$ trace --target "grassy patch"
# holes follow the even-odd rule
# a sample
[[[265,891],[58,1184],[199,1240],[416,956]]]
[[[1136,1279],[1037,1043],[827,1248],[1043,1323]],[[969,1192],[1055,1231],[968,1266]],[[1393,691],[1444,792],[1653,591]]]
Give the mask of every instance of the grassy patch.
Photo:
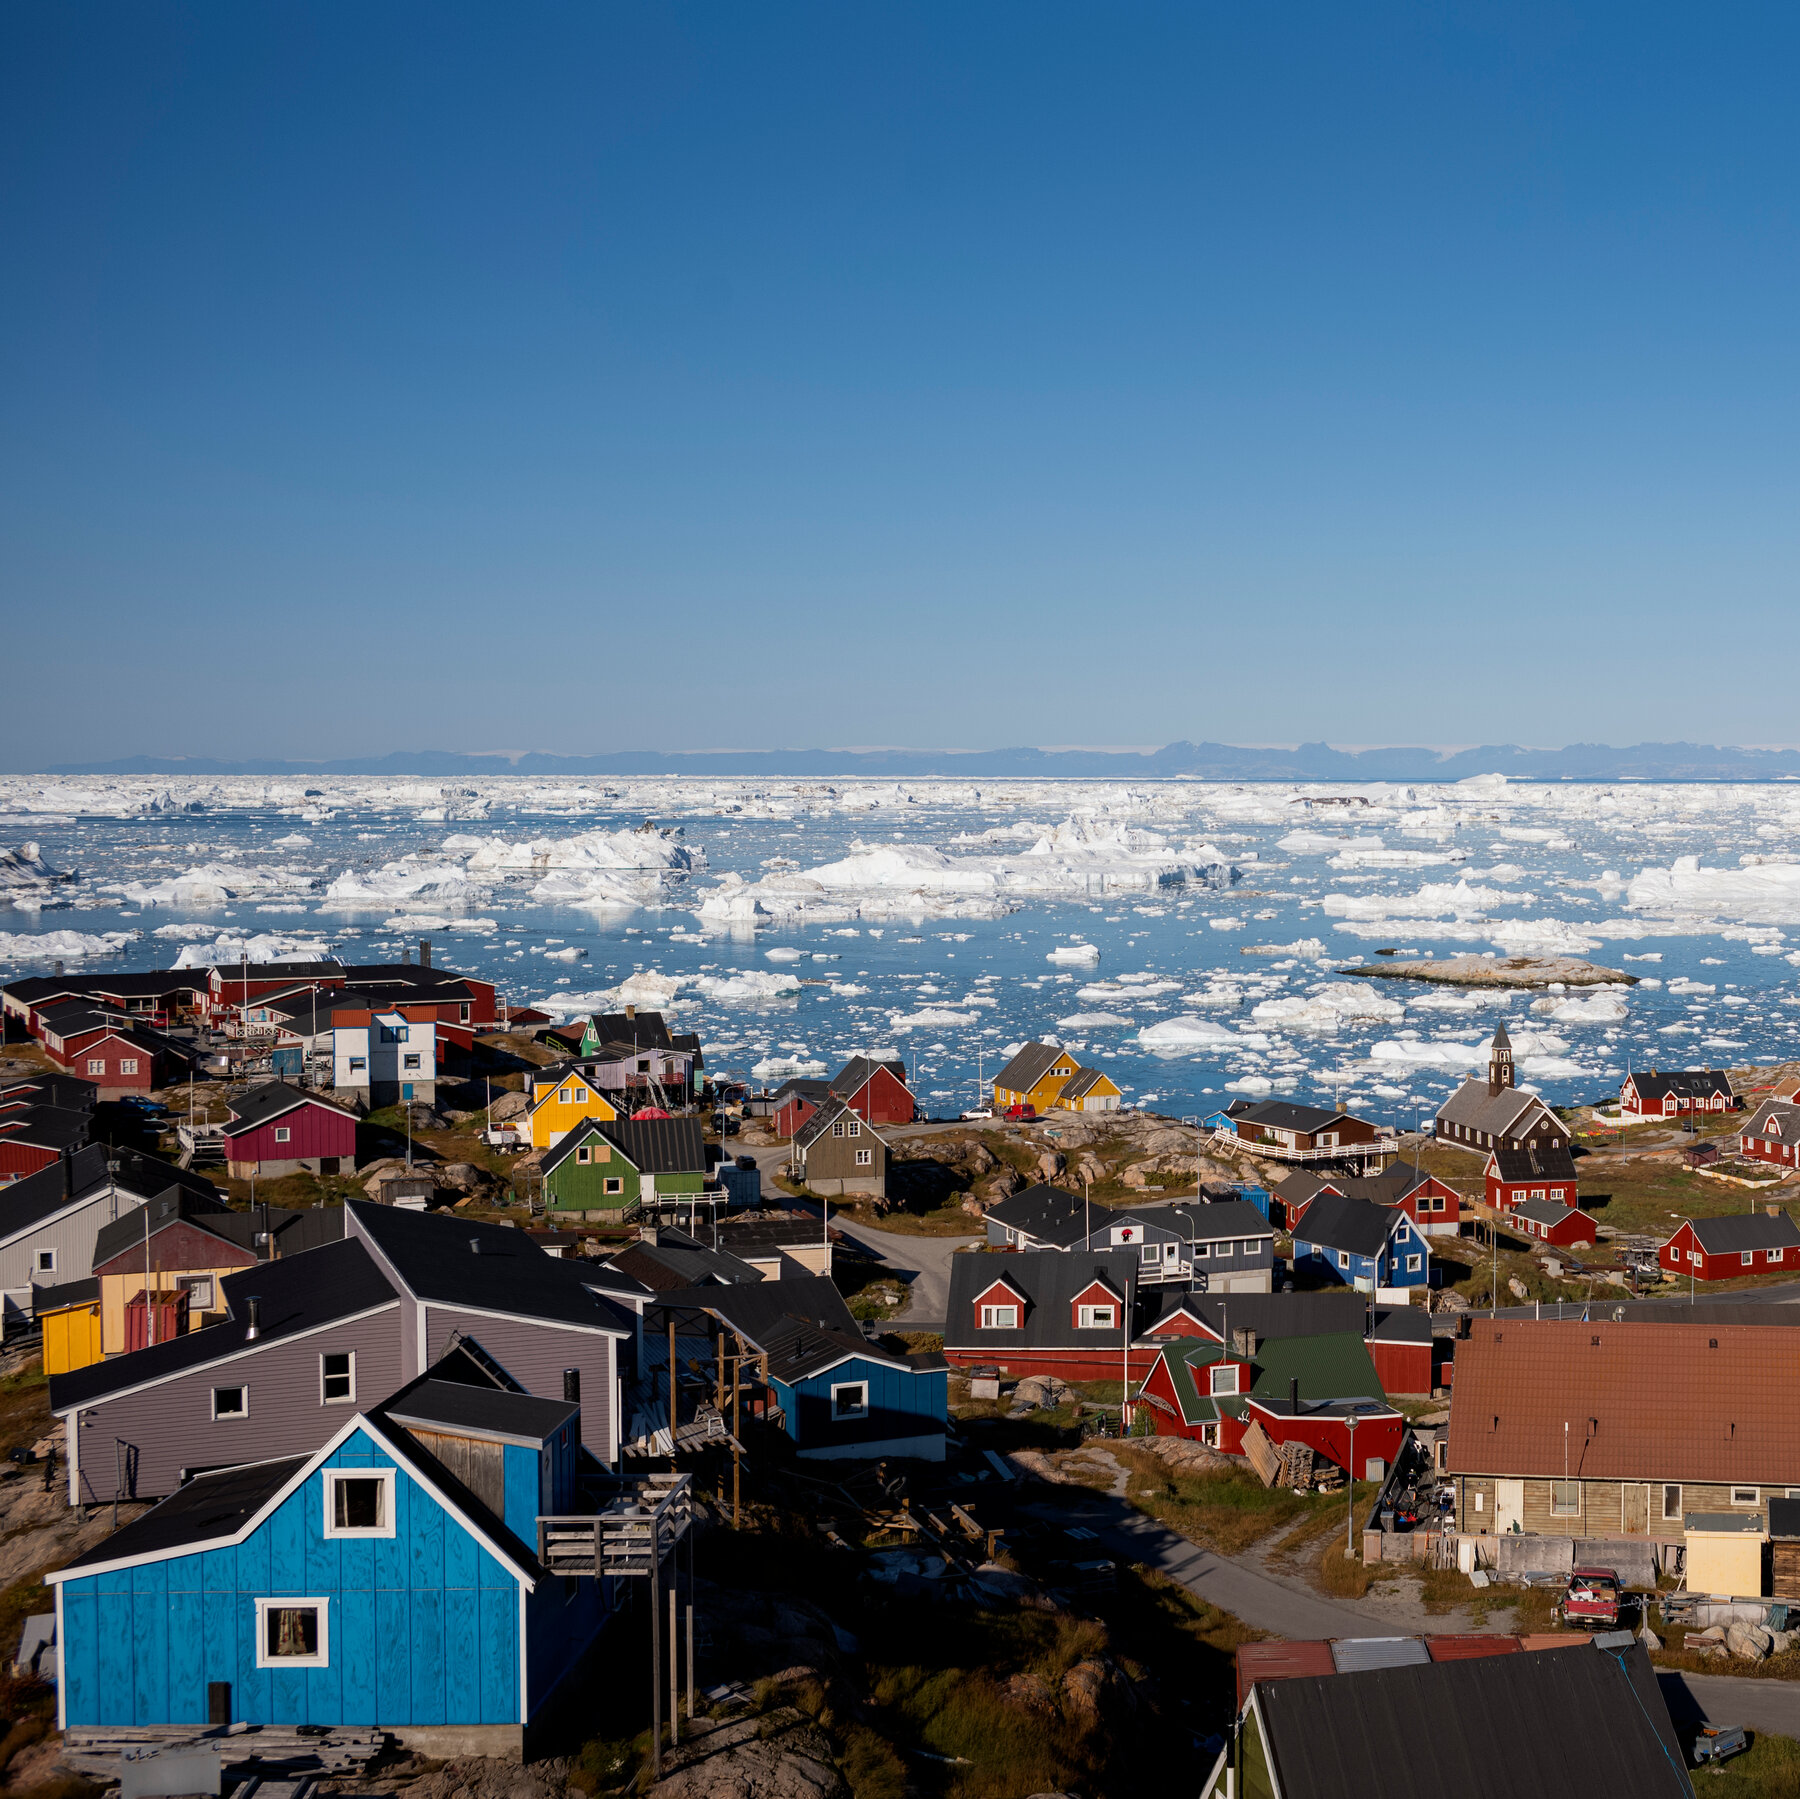
[[[1317,1564],[1318,1583],[1325,1592],[1337,1597],[1361,1598],[1379,1581],[1392,1578],[1400,1571],[1401,1565],[1384,1563],[1366,1564],[1357,1556],[1347,1554],[1343,1543],[1334,1539],[1326,1544]]]
[[[1788,1737],[1760,1732],[1753,1734],[1749,1749],[1712,1770],[1694,1776],[1696,1788],[1708,1799],[1789,1799],[1800,1790],[1800,1742]]]
[[[1267,1489],[1246,1469],[1175,1472],[1157,1458],[1128,1444],[1110,1445],[1119,1459],[1141,1477],[1132,1483],[1132,1500],[1141,1511],[1196,1541],[1225,1554],[1238,1553],[1260,1539],[1297,1520],[1328,1512],[1342,1526],[1348,1501],[1344,1496],[1298,1495],[1285,1488]]]

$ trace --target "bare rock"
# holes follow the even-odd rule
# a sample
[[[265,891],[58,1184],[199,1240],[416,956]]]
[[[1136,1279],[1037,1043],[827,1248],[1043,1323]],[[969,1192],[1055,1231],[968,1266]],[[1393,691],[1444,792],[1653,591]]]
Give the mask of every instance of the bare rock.
[[[494,1176],[487,1170],[475,1164],[464,1162],[447,1163],[435,1171],[438,1182],[461,1193],[478,1192],[494,1184]]]
[[[453,1759],[437,1769],[396,1789],[406,1799],[566,1799],[569,1764],[560,1758],[526,1765],[491,1758],[470,1757]]]
[[[1037,1158],[1037,1167],[1043,1179],[1047,1182],[1056,1180],[1065,1172],[1067,1165],[1066,1157],[1058,1151],[1044,1149]]]
[[[1055,1696],[1049,1684],[1039,1676],[1027,1672],[1012,1675],[1002,1692],[1007,1702],[1028,1711],[1045,1715],[1053,1715],[1056,1709]]]
[[[987,1203],[972,1193],[967,1193],[961,1196],[960,1210],[979,1219],[984,1214],[987,1208]]]
[[[986,1196],[991,1202],[1006,1198],[1022,1189],[1025,1184],[1021,1176],[1014,1170],[1009,1167],[1001,1170],[986,1185]]]
[[[999,1160],[986,1145],[977,1141],[958,1147],[954,1159],[958,1165],[970,1171],[974,1177],[991,1173],[1000,1166]]]
[[[1508,1290],[1520,1301],[1526,1300],[1529,1296],[1527,1286],[1516,1276],[1509,1276],[1507,1283]]]
[[[1742,1623],[1733,1623],[1726,1629],[1725,1646],[1732,1658],[1761,1661],[1770,1653],[1771,1639],[1770,1632],[1760,1627]]]
[[[1064,1707],[1072,1715],[1089,1720],[1098,1719],[1107,1681],[1107,1670],[1101,1662],[1090,1658],[1079,1662],[1064,1675],[1061,1690]]]
[[[1126,1167],[1120,1175],[1121,1182],[1129,1188],[1141,1189],[1148,1184],[1150,1175],[1157,1172],[1152,1164],[1140,1162]]]
[[[530,1111],[530,1100],[524,1092],[508,1092],[497,1096],[488,1111],[490,1122],[498,1123],[522,1117]]]
[[[830,1742],[802,1713],[790,1707],[761,1716],[719,1722],[697,1720],[688,1739],[665,1759],[673,1769],[648,1789],[649,1799],[848,1799],[848,1790],[833,1761]]]

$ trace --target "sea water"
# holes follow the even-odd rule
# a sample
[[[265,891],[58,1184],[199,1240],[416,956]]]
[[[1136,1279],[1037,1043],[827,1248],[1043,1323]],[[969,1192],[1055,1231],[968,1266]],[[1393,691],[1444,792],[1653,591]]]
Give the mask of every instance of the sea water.
[[[1054,1039],[1113,1078],[1128,1104],[1199,1116],[1233,1095],[1284,1095],[1412,1125],[1485,1056],[1496,1021],[1505,1020],[1524,1084],[1557,1103],[1609,1096],[1628,1067],[1728,1066],[1800,1056],[1800,790],[1788,785],[1521,784],[1493,776],[1441,787],[1170,783],[706,780],[169,780],[0,778],[0,979],[68,967],[134,969],[331,953],[363,963],[394,959],[429,936],[437,964],[493,979],[507,1001],[564,1016],[636,999],[701,1035],[709,1070],[762,1082],[828,1070],[853,1052],[902,1055],[924,1106],[939,1115],[966,1107],[1020,1041]],[[1534,993],[1460,989],[1348,975],[1387,948],[1409,960],[1464,954],[1578,955],[1638,977],[1638,984]]]

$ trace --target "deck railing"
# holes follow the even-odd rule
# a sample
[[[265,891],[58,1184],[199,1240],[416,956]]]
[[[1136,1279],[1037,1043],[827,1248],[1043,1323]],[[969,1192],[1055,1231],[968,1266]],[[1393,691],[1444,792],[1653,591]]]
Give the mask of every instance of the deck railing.
[[[634,1481],[631,1488],[597,1513],[538,1517],[538,1559],[548,1571],[562,1575],[598,1577],[649,1577],[689,1529],[693,1515],[689,1475],[662,1473]]]

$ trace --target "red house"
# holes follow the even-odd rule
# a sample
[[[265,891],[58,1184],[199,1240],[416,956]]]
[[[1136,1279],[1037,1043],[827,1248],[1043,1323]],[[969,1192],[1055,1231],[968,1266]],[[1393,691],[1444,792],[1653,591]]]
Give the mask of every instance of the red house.
[[[1569,1147],[1559,1143],[1545,1143],[1516,1149],[1501,1147],[1490,1150],[1485,1171],[1486,1203],[1498,1210],[1510,1210],[1531,1200],[1550,1201],[1572,1207],[1578,1204],[1576,1171]]]
[[[1399,1164],[1377,1175],[1360,1177],[1322,1176],[1306,1171],[1295,1172],[1276,1184],[1272,1191],[1284,1206],[1286,1227],[1291,1232],[1300,1224],[1310,1203],[1323,1192],[1402,1208],[1423,1235],[1457,1235],[1460,1231],[1460,1193],[1441,1179],[1419,1166]]]
[[[1068,1381],[1137,1379],[1147,1372],[1156,1358],[1157,1344],[1132,1340],[1138,1258],[1135,1250],[1075,1251],[1039,1250],[1024,1252],[968,1252],[952,1256],[943,1353],[951,1367],[994,1367],[1012,1377],[1047,1373]]]
[[[772,1127],[778,1136],[792,1139],[831,1094],[830,1084],[822,1080],[794,1079],[785,1083],[774,1096],[778,1103],[770,1115]]]
[[[1709,1281],[1744,1277],[1756,1273],[1800,1269],[1800,1230],[1787,1212],[1772,1208],[1764,1212],[1685,1220],[1658,1251],[1658,1262],[1668,1276],[1686,1275]]]
[[[1246,1402],[1247,1412],[1276,1445],[1299,1440],[1312,1448],[1315,1458],[1351,1471],[1353,1479],[1368,1480],[1375,1476],[1372,1464],[1379,1463],[1383,1474],[1392,1468],[1405,1434],[1405,1416],[1382,1402],[1346,1400],[1315,1402],[1301,1401],[1297,1410],[1288,1399],[1252,1398]]]
[[[57,1162],[65,1148],[74,1149],[86,1145],[90,1139],[92,1117],[87,1113],[50,1106],[0,1102],[0,1184],[7,1184]]]
[[[228,1171],[236,1179],[256,1174],[272,1177],[307,1169],[324,1175],[352,1171],[356,1164],[356,1118],[351,1114],[276,1080],[260,1085],[232,1103],[232,1120],[222,1128]]]
[[[1620,1112],[1637,1117],[1669,1117],[1689,1113],[1721,1113],[1736,1109],[1739,1103],[1724,1070],[1688,1070],[1663,1072],[1654,1070],[1645,1072],[1635,1071],[1627,1076],[1620,1089]]]
[[[1792,1168],[1800,1166],[1800,1105],[1790,1100],[1765,1100],[1740,1132],[1739,1146],[1742,1156]]]
[[[45,1049],[70,1074],[94,1085],[100,1100],[115,1100],[133,1094],[146,1094],[161,1083],[164,1059],[161,1047],[145,1033],[124,1024],[80,1032],[65,1042],[65,1048],[52,1048],[46,1037]]]
[[[849,1109],[869,1123],[876,1125],[912,1123],[917,1114],[916,1102],[906,1083],[905,1063],[899,1059],[876,1060],[856,1055],[829,1084],[829,1092],[844,1100]]]
[[[1537,1242],[1563,1247],[1592,1246],[1597,1240],[1596,1220],[1577,1207],[1571,1207],[1558,1200],[1547,1199],[1527,1199],[1512,1207],[1509,1221],[1514,1229]]]

